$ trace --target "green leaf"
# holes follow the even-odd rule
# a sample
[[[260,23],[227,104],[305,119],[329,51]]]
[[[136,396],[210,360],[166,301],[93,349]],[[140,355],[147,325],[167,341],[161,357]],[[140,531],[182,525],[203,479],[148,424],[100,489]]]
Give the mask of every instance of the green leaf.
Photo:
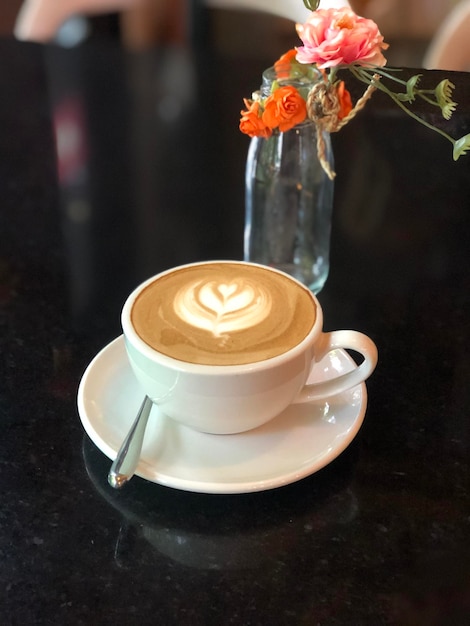
[[[397,93],[395,94],[397,98],[397,99],[401,101],[402,102],[409,102],[415,99],[413,98],[415,97],[411,98],[408,94],[402,93]]]
[[[466,154],[470,147],[470,134],[468,134],[455,141],[453,152],[454,161],[457,161],[460,156]]]
[[[310,10],[313,11],[317,10],[320,3],[320,0],[303,0],[304,2],[305,7]]]
[[[416,87],[420,80],[422,76],[420,73],[419,75],[415,75],[410,78],[406,83],[406,93],[397,93],[396,96],[401,102],[413,102],[416,97]]]
[[[457,106],[456,102],[452,101],[452,92],[455,87],[455,85],[447,79],[445,79],[439,83],[435,89],[435,93],[437,102],[441,109],[443,117],[447,120],[450,119],[454,111]]]
[[[414,101],[415,97],[415,91],[416,87],[420,80],[422,76],[422,74],[418,74],[413,76],[407,81],[406,87],[407,85],[407,93],[410,102]]]

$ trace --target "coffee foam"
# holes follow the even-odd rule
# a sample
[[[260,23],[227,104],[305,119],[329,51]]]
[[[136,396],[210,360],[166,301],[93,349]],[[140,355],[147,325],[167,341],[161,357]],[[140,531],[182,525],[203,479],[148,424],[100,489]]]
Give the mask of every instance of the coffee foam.
[[[263,268],[243,264],[229,263],[212,263],[185,267],[161,276],[144,288],[135,301],[131,314],[132,321],[137,334],[155,350],[182,361],[202,364],[227,365],[255,362],[281,354],[299,343],[308,334],[315,320],[315,304],[307,291],[286,277]]]

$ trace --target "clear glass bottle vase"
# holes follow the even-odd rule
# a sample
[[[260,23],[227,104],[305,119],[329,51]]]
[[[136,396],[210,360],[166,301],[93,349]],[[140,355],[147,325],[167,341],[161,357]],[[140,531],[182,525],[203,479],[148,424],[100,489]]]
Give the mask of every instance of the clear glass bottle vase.
[[[244,259],[271,266],[284,271],[298,279],[315,293],[319,292],[324,285],[329,272],[329,254],[334,184],[322,168],[317,151],[317,126],[308,119],[287,132],[274,132],[269,138],[255,137],[251,140],[246,165],[246,190],[244,250]],[[269,95],[276,72],[271,68],[263,74],[262,94]],[[324,132],[327,159],[333,168],[333,157],[329,133]],[[296,81],[289,80],[282,83],[296,85]],[[301,86],[305,89],[305,78]]]

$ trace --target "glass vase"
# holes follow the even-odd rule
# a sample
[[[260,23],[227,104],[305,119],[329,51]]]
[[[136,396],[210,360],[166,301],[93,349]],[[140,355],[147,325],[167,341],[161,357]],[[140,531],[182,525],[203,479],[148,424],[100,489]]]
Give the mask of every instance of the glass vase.
[[[274,132],[269,138],[255,137],[251,140],[246,165],[246,191],[244,249],[244,259],[278,268],[298,279],[315,293],[319,292],[325,283],[329,272],[329,254],[334,184],[323,169],[317,154],[317,126],[308,119],[287,132]],[[269,95],[272,83],[276,78],[274,69],[270,68],[263,75],[262,94]],[[333,167],[333,158],[330,136],[324,131],[325,156]],[[286,80],[282,83],[298,85],[299,81]],[[305,88],[305,77],[300,88]]]

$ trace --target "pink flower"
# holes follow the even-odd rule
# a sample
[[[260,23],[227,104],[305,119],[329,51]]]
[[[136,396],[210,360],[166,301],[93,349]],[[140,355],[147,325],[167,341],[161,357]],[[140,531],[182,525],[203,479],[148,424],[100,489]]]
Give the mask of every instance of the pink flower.
[[[388,44],[384,43],[383,37],[374,21],[358,16],[350,8],[342,8],[338,9],[320,9],[313,12],[311,16],[305,24],[297,24],[297,32],[304,45],[297,49],[297,60],[301,63],[314,63],[320,68],[326,68],[352,64],[378,66],[383,66],[387,63],[381,51],[388,48]]]

